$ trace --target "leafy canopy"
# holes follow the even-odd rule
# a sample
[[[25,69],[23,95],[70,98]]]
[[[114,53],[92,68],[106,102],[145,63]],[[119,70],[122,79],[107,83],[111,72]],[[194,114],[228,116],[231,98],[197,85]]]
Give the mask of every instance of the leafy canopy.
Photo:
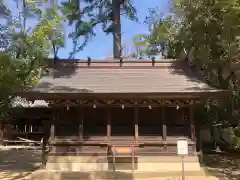
[[[34,84],[38,80],[41,70],[41,65],[45,64],[45,60],[52,52],[52,48],[51,44],[55,43],[55,47],[61,47],[64,43],[63,35],[61,27],[62,19],[58,13],[57,7],[54,0],[48,1],[42,1],[41,3],[31,0],[20,0],[16,1],[16,9],[10,9],[7,5],[6,1],[0,1],[0,7],[4,7],[1,13],[1,18],[6,23],[1,24],[0,33],[1,40],[0,63],[0,119],[7,115],[11,106],[11,100],[15,97],[15,93],[23,90]],[[31,19],[37,23],[32,27],[27,27],[26,22]],[[50,2],[50,7],[46,4]],[[6,18],[5,14],[9,14]]]
[[[147,50],[152,45],[160,45],[161,50],[166,58],[181,58],[183,53],[187,58],[190,66],[196,71],[202,73],[207,83],[218,88],[228,90],[232,95],[233,103],[229,102],[225,102],[224,104],[215,103],[212,101],[206,102],[205,106],[199,110],[199,122],[203,123],[203,118],[208,125],[213,125],[217,127],[221,130],[225,127],[231,127],[233,136],[232,147],[236,148],[240,147],[239,125],[240,113],[240,91],[239,87],[240,83],[239,68],[240,46],[239,42],[240,32],[240,18],[240,1],[236,0],[232,0],[228,1],[224,0],[213,1],[197,0],[171,0],[172,10],[172,16],[165,18],[156,15],[160,14],[157,9],[150,13],[150,22],[146,23],[150,26],[150,34],[146,35],[137,35],[144,39],[136,43],[138,48],[139,44],[144,46],[143,50]],[[148,55],[148,51],[143,52]],[[154,53],[159,53],[159,51],[155,51]],[[233,117],[229,115],[233,113]]]

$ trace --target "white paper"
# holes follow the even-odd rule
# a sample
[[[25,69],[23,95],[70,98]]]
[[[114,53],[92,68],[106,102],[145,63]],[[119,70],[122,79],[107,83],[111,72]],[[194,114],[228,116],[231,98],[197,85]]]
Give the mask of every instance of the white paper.
[[[188,144],[187,140],[178,140],[177,143],[177,151],[178,155],[188,155]]]

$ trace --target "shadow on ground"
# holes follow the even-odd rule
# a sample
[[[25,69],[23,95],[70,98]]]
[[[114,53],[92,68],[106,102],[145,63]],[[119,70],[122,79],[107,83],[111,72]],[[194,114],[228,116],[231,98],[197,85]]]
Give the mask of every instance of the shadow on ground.
[[[41,162],[41,153],[40,151],[28,150],[0,150],[0,179],[9,180],[14,180],[21,179],[29,175],[30,174],[34,171],[40,168]]]
[[[240,179],[240,155],[233,155],[225,153],[217,153],[213,154],[204,154],[201,159],[201,164],[206,168],[205,170],[207,174],[212,175],[217,177],[221,180],[225,179],[238,180]]]

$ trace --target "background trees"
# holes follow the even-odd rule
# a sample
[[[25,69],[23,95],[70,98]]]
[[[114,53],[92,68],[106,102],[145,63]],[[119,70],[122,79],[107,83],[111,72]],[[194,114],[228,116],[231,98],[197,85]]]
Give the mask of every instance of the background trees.
[[[41,67],[45,62],[46,58],[52,53],[56,61],[58,49],[64,46],[65,37],[64,26],[65,19],[71,26],[75,27],[73,32],[68,35],[73,40],[74,48],[71,55],[83,49],[91,37],[94,36],[94,27],[100,24],[104,32],[113,34],[114,54],[114,58],[120,58],[122,49],[121,42],[121,33],[120,16],[123,15],[133,20],[137,20],[135,8],[131,5],[131,0],[81,0],[61,1],[61,4],[55,0],[45,0],[41,1],[29,0],[13,0],[9,1],[3,0],[0,3],[0,18],[5,23],[0,25],[0,44],[1,48],[0,57],[0,69],[1,73],[0,78],[0,116],[5,116],[11,104],[11,99],[14,98],[14,93],[23,90],[36,82],[40,75],[41,71]],[[84,37],[83,43],[79,43],[82,39]]]
[[[103,31],[107,34],[111,33],[113,36],[113,54],[114,58],[120,58],[122,49],[121,42],[121,27],[120,16],[124,16],[132,20],[137,21],[136,10],[132,4],[132,0],[73,0],[67,1],[62,3],[62,9],[67,18],[70,25],[74,25],[74,30],[71,35],[74,43],[74,49],[72,55],[77,52],[81,51],[91,37],[95,35],[94,31],[94,27],[98,25],[102,25]],[[77,43],[81,37],[84,37],[84,42],[81,44]]]
[[[201,72],[205,78],[206,82],[215,87],[228,90],[232,95],[233,104],[224,103],[220,105],[211,101],[207,102],[205,106],[200,109],[201,113],[196,117],[200,117],[199,122],[203,119],[208,119],[205,123],[216,126],[220,131],[226,127],[230,127],[232,135],[232,146],[238,149],[240,145],[239,120],[239,110],[240,104],[239,95],[239,49],[239,35],[240,31],[239,27],[240,21],[239,17],[240,13],[240,2],[235,0],[231,1],[226,1],[222,0],[216,1],[192,0],[171,0],[172,14],[173,15],[163,18],[157,9],[152,9],[146,23],[150,26],[150,34],[138,35],[135,37],[142,38],[138,41],[134,40],[137,48],[140,47],[142,48],[141,54],[149,55],[149,47],[154,46],[159,46],[161,50],[150,51],[154,56],[160,52],[167,58],[178,58],[184,54],[187,58],[190,66],[196,71]],[[233,117],[232,114],[232,108],[233,110]]]
[[[44,63],[46,58],[53,50],[56,51],[56,47],[63,46],[63,37],[59,30],[64,31],[59,28],[62,20],[56,9],[56,5],[54,0],[51,0],[51,3],[48,7],[46,6],[50,1],[42,1],[40,2],[28,0],[19,0],[17,1],[11,1],[15,5],[14,9],[9,5],[10,1],[1,1],[0,4],[1,9],[0,13],[2,22],[0,30],[1,41],[0,62],[0,117],[1,119],[8,114],[9,108],[11,105],[11,101],[14,97],[14,93],[23,90],[36,82],[40,74],[41,67]],[[31,21],[33,18],[34,20],[33,26],[27,26],[27,21]],[[52,47],[54,43],[54,50]]]
[[[181,42],[182,46],[186,49],[187,52],[191,52],[192,65],[203,74],[207,82],[208,82],[213,86],[223,89],[228,89],[232,94],[233,104],[225,104],[225,106],[219,107],[214,111],[218,116],[216,124],[223,126],[231,126],[233,138],[233,146],[239,148],[239,113],[239,83],[238,68],[236,68],[236,63],[238,62],[239,46],[239,17],[240,13],[239,9],[240,5],[239,1],[225,1],[214,1],[210,2],[202,1],[181,1],[174,4],[176,15],[180,17],[182,27],[178,36],[178,38]],[[233,117],[229,114],[232,107],[233,109]],[[214,109],[213,105],[209,106]],[[211,109],[209,109],[210,113]]]
[[[149,34],[138,34],[132,38],[137,52],[131,54],[131,57],[143,58],[144,56],[149,57],[153,57],[160,54],[164,57],[169,58],[179,58],[183,54],[188,60],[190,66],[196,71],[201,72],[209,84],[218,88],[229,90],[232,94],[233,104],[219,105],[209,101],[201,110],[201,115],[197,116],[209,120],[205,122],[218,127],[231,127],[233,136],[233,143],[234,147],[239,147],[240,143],[239,116],[240,107],[239,70],[239,46],[240,2],[235,0],[228,1],[224,0],[215,1],[193,0],[172,0],[171,5],[172,11],[171,15],[167,16],[161,13],[157,8],[151,9],[145,22],[149,28]],[[57,60],[57,55],[58,49],[64,46],[65,35],[64,28],[64,21],[67,20],[68,24],[74,28],[73,32],[68,35],[73,41],[74,45],[72,56],[77,52],[82,50],[90,39],[95,36],[94,29],[97,25],[101,25],[104,32],[109,33],[113,35],[113,52],[114,58],[121,58],[123,47],[121,44],[121,28],[120,15],[125,16],[132,20],[137,21],[136,9],[132,6],[132,0],[64,0],[59,5],[56,0],[45,0],[41,1],[27,0],[10,1],[17,3],[13,13],[12,7],[9,6],[9,0],[2,0],[0,3],[0,18],[5,21],[0,26],[0,113],[1,117],[8,111],[13,92],[22,90],[33,84],[38,78],[41,70],[41,66],[46,58],[52,53]],[[29,27],[27,22],[32,20],[33,18],[35,23]],[[233,116],[230,113],[233,108]]]

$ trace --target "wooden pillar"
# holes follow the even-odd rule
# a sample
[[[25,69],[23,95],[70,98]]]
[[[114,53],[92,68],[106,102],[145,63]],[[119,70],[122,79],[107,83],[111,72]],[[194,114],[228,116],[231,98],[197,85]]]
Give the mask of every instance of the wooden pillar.
[[[187,120],[185,123],[185,115],[186,111],[185,113],[185,107],[184,107],[179,109],[180,111],[181,118],[181,122],[184,122],[184,126],[183,124],[184,129],[189,129],[188,125],[189,127],[188,122]],[[186,136],[186,133],[185,135],[186,132],[182,132],[185,133],[183,135]],[[188,134],[187,135],[188,137]]]
[[[54,140],[55,134],[55,126],[56,120],[55,122],[56,118],[56,110],[54,107],[52,110],[52,116],[50,130],[50,140]]]
[[[190,136],[192,141],[195,141],[195,131],[194,116],[194,111],[193,106],[192,104],[189,108],[190,112]]]
[[[48,137],[49,137],[49,133],[50,125],[51,122],[47,121],[42,122],[44,123],[44,134],[42,140],[42,165],[45,167],[47,160],[47,150],[46,146]]]
[[[166,143],[167,137],[167,132],[166,125],[165,112],[164,107],[161,108],[162,114],[162,136],[164,144],[164,151],[167,151],[167,141]]]
[[[161,108],[162,112],[162,131],[163,141],[166,141],[167,139],[167,134],[166,123],[165,114],[164,107]]]
[[[84,115],[84,108],[82,107],[80,107],[80,111],[79,122],[79,140],[83,140],[83,129]]]
[[[190,135],[191,139],[194,143],[194,145],[192,145],[192,149],[193,153],[196,152],[196,145],[195,130],[194,115],[194,110],[193,105],[190,105],[189,109],[190,113],[189,111],[190,115]]]
[[[107,116],[107,138],[109,142],[111,138],[111,108],[109,107],[106,108]]]
[[[138,122],[139,124],[138,115],[138,107],[134,107],[134,119],[135,133],[135,140],[138,141],[139,135],[139,129]]]

